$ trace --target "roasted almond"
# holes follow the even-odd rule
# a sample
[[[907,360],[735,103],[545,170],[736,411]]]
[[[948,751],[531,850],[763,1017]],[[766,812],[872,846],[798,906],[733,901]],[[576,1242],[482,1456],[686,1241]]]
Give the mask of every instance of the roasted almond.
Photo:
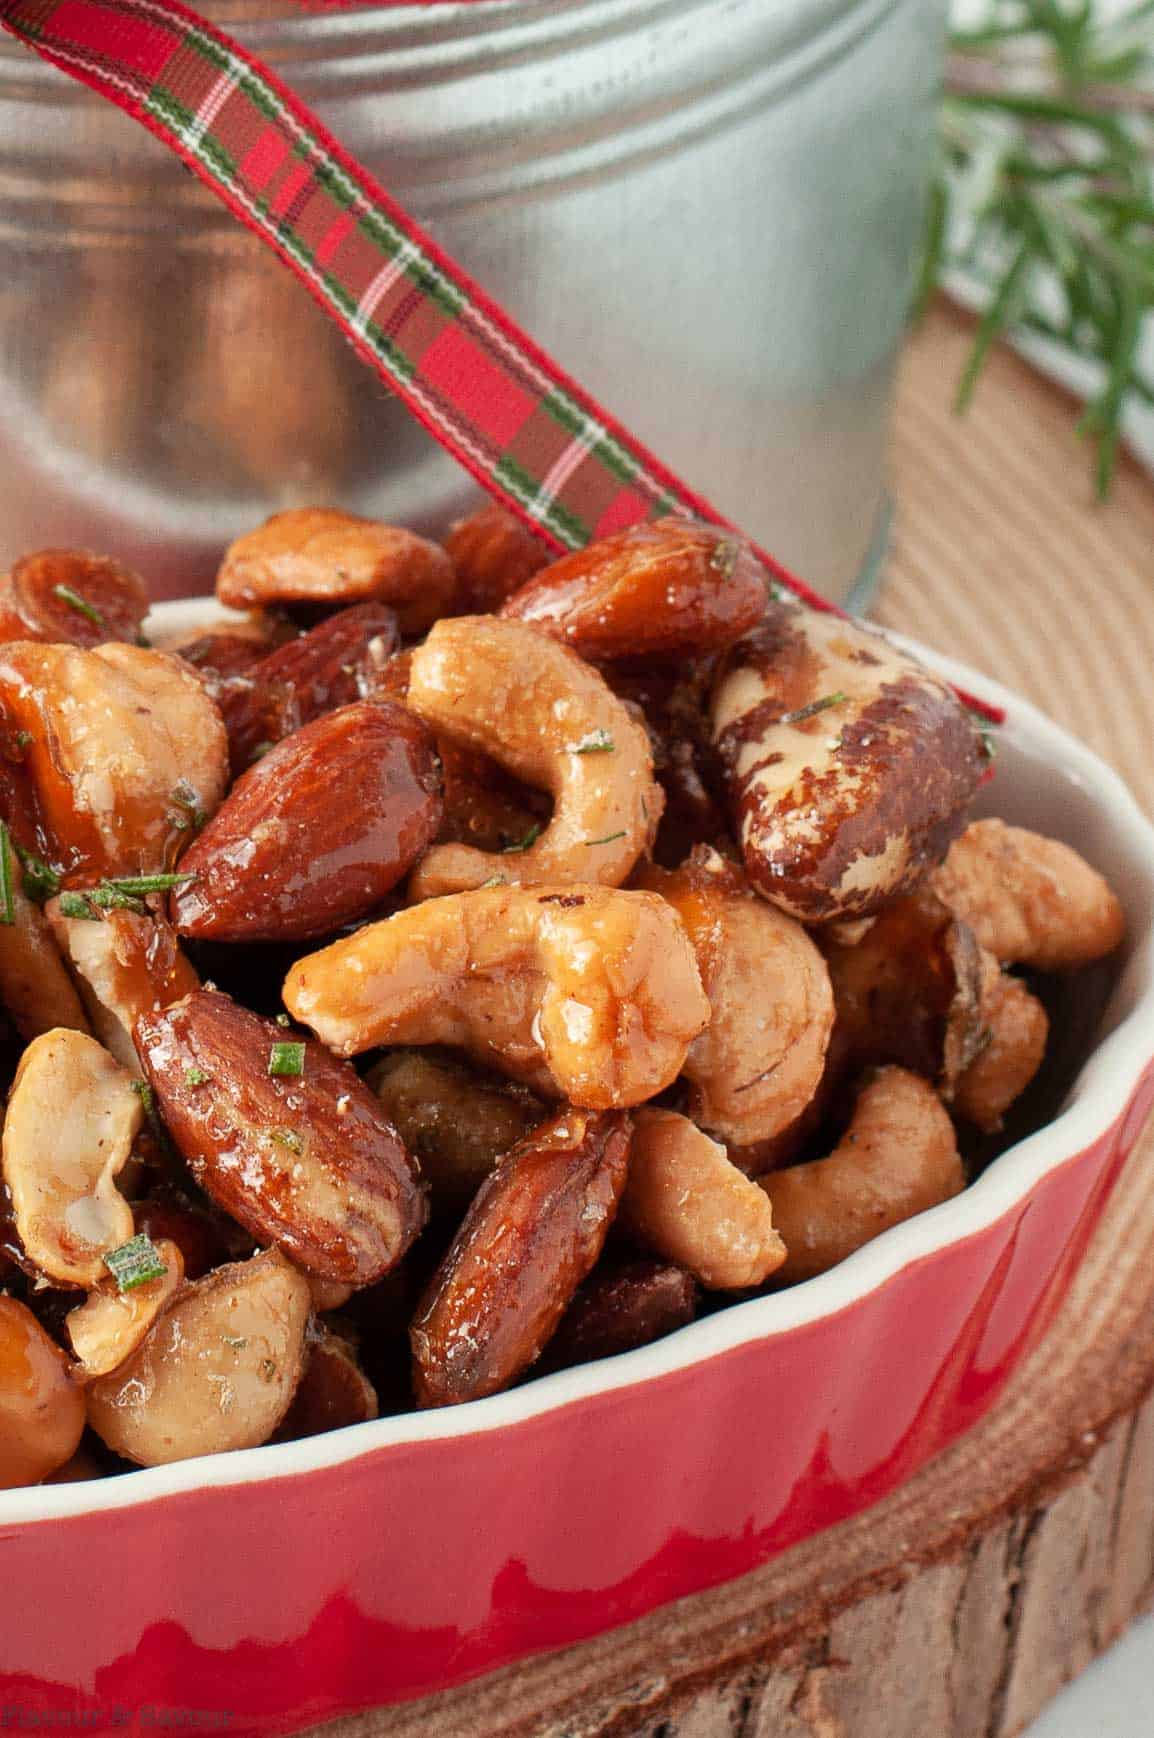
[[[381,672],[399,646],[396,615],[382,603],[368,602],[341,611],[271,652],[218,686],[216,694],[228,732],[233,775],[238,776],[271,746],[327,712],[377,695]]]
[[[694,1277],[679,1267],[648,1260],[636,1260],[617,1266],[599,1265],[575,1295],[547,1349],[544,1362],[554,1370],[614,1356],[651,1343],[694,1321],[699,1293]]]
[[[396,1264],[423,1226],[427,1208],[416,1167],[374,1096],[349,1065],[338,1061],[318,1042],[289,1036],[282,1027],[241,1007],[219,992],[202,990],[160,1012],[143,1015],[136,1026],[136,1044],[169,1131],[199,1186],[261,1244],[275,1243],[308,1272],[357,1286],[371,1284]]]
[[[632,1120],[621,1112],[597,1113],[568,1109],[533,1132],[507,1153],[480,1188],[419,1307],[411,1330],[418,1404],[427,1407],[461,1403],[505,1389],[537,1359],[561,1319],[573,1295],[598,1258],[625,1184]]]
[[[638,525],[567,556],[540,571],[502,605],[500,614],[530,622],[592,660],[695,657],[732,644],[759,620],[767,601],[766,574],[748,547],[737,535],[674,516],[653,523]]]
[[[183,936],[229,942],[303,940],[328,935],[375,910],[431,842],[441,819],[440,771],[429,731],[412,713],[394,703],[359,703],[321,717],[273,749],[237,781],[225,803],[184,855],[180,873],[190,877],[172,895],[173,922]]]
[[[141,577],[111,559],[76,550],[48,549],[19,559],[0,585],[0,640],[31,639],[90,648],[114,640],[137,643],[149,604],[147,589]]]
[[[233,543],[226,553],[215,586],[222,603],[240,609],[273,605],[319,605],[336,608],[372,599],[392,605],[406,634],[420,634],[452,607],[457,585],[453,564],[443,548],[409,531],[335,509],[307,508],[281,512]]]

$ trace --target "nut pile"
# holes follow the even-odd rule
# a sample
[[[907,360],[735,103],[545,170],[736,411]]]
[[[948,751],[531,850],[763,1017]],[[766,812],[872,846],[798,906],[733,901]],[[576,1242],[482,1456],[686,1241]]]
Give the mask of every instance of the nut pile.
[[[0,1052],[6,1074],[0,1296],[0,1485],[83,1477],[307,1435],[408,1408],[463,1404],[542,1372],[643,1346],[725,1302],[821,1274],[883,1231],[964,1188],[967,1129],[993,1133],[1041,1066],[1049,1022],[1033,974],[1074,972],[1121,944],[1123,915],[1105,880],[1068,846],[967,812],[988,767],[984,736],[949,687],[875,632],[807,608],[774,586],[739,539],[681,519],[638,527],[555,562],[502,510],[487,506],[454,528],[446,545],[329,509],[285,512],[231,546],[217,577],[222,626],[164,650],[145,642],[146,587],[117,563],[71,550],[30,555],[0,582]]]

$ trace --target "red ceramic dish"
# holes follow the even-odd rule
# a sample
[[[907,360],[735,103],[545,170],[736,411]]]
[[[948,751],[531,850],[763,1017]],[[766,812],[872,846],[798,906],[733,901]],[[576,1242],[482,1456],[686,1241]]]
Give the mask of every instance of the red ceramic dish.
[[[575,1642],[741,1573],[883,1496],[981,1417],[1049,1322],[1154,1097],[1154,832],[1112,772],[1028,705],[969,671],[930,656],[937,668],[1008,711],[988,811],[1066,838],[1109,874],[1127,906],[1131,938],[1085,1064],[1057,1119],[1007,1152],[962,1196],[884,1235],[834,1271],[785,1293],[737,1305],[626,1357],[559,1373],[471,1406],[365,1424],[333,1435],[125,1475],[95,1484],[43,1487],[0,1495],[4,1577],[0,1654],[0,1707],[39,1725],[65,1717],[93,1732],[162,1718],[239,1733],[280,1733],[366,1706],[420,1696],[539,1650]],[[157,627],[185,626],[191,606],[168,606]]]

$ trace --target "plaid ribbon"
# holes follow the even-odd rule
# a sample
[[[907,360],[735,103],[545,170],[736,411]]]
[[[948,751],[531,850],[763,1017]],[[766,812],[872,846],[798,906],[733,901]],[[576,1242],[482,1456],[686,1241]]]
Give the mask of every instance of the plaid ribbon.
[[[0,23],[44,57],[127,112],[169,146],[245,225],[272,247],[411,413],[484,487],[558,550],[574,549],[640,521],[678,511],[726,527],[730,523],[668,470],[551,360],[349,155],[293,93],[229,37],[176,0],[0,0]],[[811,606],[832,608],[763,549],[756,550],[770,572]],[[991,708],[972,702],[985,716],[998,717]]]

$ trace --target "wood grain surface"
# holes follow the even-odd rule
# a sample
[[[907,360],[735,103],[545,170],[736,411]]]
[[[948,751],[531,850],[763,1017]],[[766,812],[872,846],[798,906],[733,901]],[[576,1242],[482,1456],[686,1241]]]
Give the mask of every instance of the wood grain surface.
[[[449,1694],[331,1724],[327,1738],[1011,1738],[1154,1597],[1154,1142],[1148,1139],[1133,1155],[1057,1324],[992,1415],[886,1502],[722,1589],[681,1602],[594,1642],[508,1669]],[[1029,696],[1113,762],[1148,808],[1154,805],[1154,493],[1140,467],[1124,458],[1111,502],[1093,502],[1089,451],[1074,435],[1071,402],[1006,350],[995,354],[968,418],[955,419],[949,406],[971,331],[968,318],[942,304],[910,343],[897,400],[893,464],[899,516],[879,617],[991,673]]]

